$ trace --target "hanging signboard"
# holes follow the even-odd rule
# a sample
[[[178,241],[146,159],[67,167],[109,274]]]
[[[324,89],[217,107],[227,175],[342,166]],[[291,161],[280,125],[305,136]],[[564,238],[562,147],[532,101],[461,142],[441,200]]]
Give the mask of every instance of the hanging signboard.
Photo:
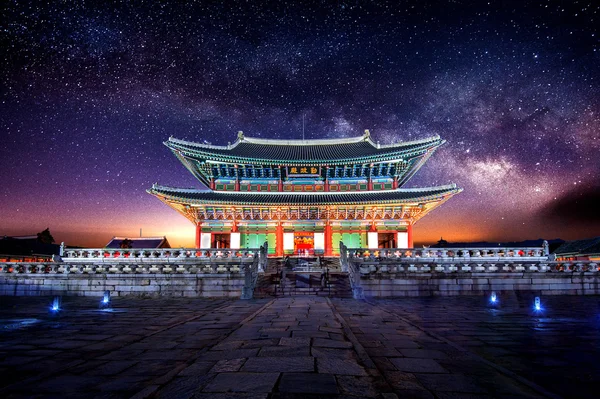
[[[321,173],[320,166],[287,166],[287,175],[290,177],[319,177]]]

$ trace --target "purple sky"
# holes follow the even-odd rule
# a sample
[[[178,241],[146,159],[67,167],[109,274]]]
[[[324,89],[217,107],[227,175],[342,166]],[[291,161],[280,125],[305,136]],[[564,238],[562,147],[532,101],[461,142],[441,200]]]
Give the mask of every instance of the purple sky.
[[[552,238],[574,239],[600,235],[600,77],[599,7],[592,2],[466,2],[380,1],[283,2],[279,5],[207,2],[185,6],[156,1],[137,6],[120,4],[105,7],[103,2],[40,4],[11,1],[2,17],[2,92],[0,158],[0,235],[35,233],[49,226],[56,239],[72,245],[104,245],[114,235],[138,235],[140,226],[146,235],[167,235],[172,245],[193,245],[194,226],[144,191],[154,183],[185,187],[201,187],[162,143],[168,136],[216,144],[233,142],[239,129],[249,136],[269,138],[301,138],[303,114],[308,138],[357,136],[369,128],[374,139],[386,143],[438,134],[448,141],[406,186],[412,187],[455,183],[466,190],[416,224],[414,241],[505,240]]]

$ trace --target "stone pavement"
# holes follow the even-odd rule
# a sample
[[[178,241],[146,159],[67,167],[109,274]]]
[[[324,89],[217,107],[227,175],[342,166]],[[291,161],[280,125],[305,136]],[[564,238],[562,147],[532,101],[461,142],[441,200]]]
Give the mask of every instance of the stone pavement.
[[[544,312],[532,315],[528,305],[531,298],[501,298],[501,308],[491,309],[482,298],[425,298],[367,301],[304,296],[262,300],[152,299],[115,298],[112,311],[98,311],[96,298],[73,297],[64,299],[63,309],[58,316],[50,316],[47,310],[51,298],[27,297],[0,297],[0,396],[4,398],[37,397],[78,398],[290,398],[313,397],[446,398],[577,397],[595,397],[593,390],[600,385],[600,334],[599,301],[597,297],[544,297]]]
[[[389,300],[369,301],[378,309],[389,312],[462,351],[468,351],[497,366],[523,377],[553,393],[566,398],[600,398],[600,296],[541,296],[542,312],[533,311],[534,298],[532,294],[512,293],[499,298],[499,306],[490,306],[488,299],[483,297],[426,298],[404,300]]]

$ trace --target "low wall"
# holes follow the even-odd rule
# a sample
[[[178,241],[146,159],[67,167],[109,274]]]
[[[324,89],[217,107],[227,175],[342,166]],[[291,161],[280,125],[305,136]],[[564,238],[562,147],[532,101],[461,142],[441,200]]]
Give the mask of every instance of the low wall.
[[[28,274],[7,273],[0,275],[0,295],[17,296],[60,295],[87,296],[101,296],[106,289],[114,296],[167,297],[241,297],[244,282],[244,275],[237,273],[199,274],[108,274],[104,273],[92,274],[77,274],[73,273],[57,274],[34,273]],[[531,272],[492,272],[422,273],[406,272],[404,273],[373,273],[361,276],[360,283],[365,297],[404,297],[427,296],[483,295],[492,292],[524,291],[538,293],[544,295],[600,295],[600,273],[594,272],[551,273]]]
[[[600,274],[592,272],[554,273],[525,272],[521,273],[512,272],[508,273],[497,272],[489,273],[462,273],[449,274],[433,273],[409,273],[383,274],[372,274],[360,277],[360,283],[365,297],[402,297],[435,296],[480,295],[488,294],[493,291],[500,293],[504,291],[525,291],[534,292],[544,295],[600,295]]]
[[[106,289],[114,296],[167,297],[240,297],[244,283],[244,275],[230,273],[222,274],[206,274],[200,275],[190,274],[90,274],[12,274],[0,274],[0,295],[17,296],[61,295],[84,296],[101,296]]]

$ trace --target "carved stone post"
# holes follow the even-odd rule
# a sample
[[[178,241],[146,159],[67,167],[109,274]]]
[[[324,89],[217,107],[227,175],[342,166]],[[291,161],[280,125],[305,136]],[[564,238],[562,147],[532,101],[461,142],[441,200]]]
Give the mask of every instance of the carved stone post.
[[[344,272],[348,272],[348,260],[347,247],[340,240],[340,257],[341,271]]]

